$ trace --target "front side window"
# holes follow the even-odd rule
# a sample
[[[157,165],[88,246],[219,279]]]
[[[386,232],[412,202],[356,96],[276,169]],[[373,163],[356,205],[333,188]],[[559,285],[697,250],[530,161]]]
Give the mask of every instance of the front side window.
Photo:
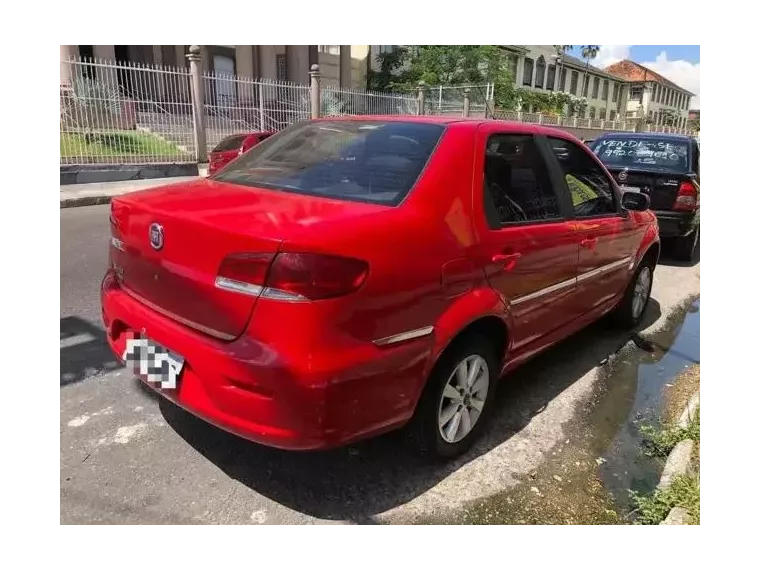
[[[593,86],[592,98],[596,99],[599,95],[599,90],[600,80],[597,76],[596,78],[595,76]]]
[[[537,61],[536,66],[536,72],[535,87],[540,88],[544,88],[544,76],[546,67],[544,57],[540,56]]]
[[[578,80],[579,75],[577,71],[572,71],[571,76],[570,93],[574,95],[577,94]]]
[[[612,183],[603,169],[584,149],[572,142],[564,139],[549,137],[548,140],[561,166],[572,200],[574,215],[578,217],[595,217],[613,214],[617,212],[616,200]]]
[[[296,124],[273,136],[263,145],[257,145],[212,179],[234,184],[278,190],[285,192],[390,205],[396,205],[406,196],[418,179],[444,131],[444,125],[395,121],[320,121]]]
[[[533,64],[533,60],[529,58],[525,58],[524,62],[523,79],[523,85],[528,86],[532,86]]]

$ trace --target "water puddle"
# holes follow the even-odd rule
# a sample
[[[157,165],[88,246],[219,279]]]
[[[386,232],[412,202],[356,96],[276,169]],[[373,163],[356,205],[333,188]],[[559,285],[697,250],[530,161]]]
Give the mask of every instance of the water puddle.
[[[665,389],[682,371],[700,362],[699,317],[699,298],[690,298],[670,314],[660,331],[651,335],[635,335],[604,362],[591,400],[575,418],[563,426],[567,439],[545,454],[545,461],[536,471],[522,477],[515,487],[472,505],[463,511],[444,517],[445,522],[499,524],[618,524],[632,521],[629,489],[650,493],[658,482],[663,466],[662,460],[648,458],[642,453],[641,422],[657,424],[664,404]]]
[[[602,460],[599,470],[600,478],[620,509],[626,508],[629,502],[628,489],[649,493],[657,485],[662,469],[662,461],[645,457],[640,450],[642,442],[639,427],[642,422],[658,424],[666,386],[681,372],[700,361],[700,302],[697,298],[672,312],[661,331],[647,338],[633,337],[635,345],[629,344],[605,364],[600,380],[603,395],[588,419],[593,432],[592,445]]]

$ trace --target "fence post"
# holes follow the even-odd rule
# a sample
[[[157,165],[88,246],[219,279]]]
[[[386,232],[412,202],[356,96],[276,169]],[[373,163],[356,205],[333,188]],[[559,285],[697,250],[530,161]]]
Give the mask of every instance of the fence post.
[[[464,92],[463,107],[463,117],[469,117],[470,101],[470,89],[465,87]]]
[[[538,125],[543,124],[543,115],[544,114],[540,113],[538,115]]]
[[[422,81],[420,81],[417,86],[417,115],[424,115],[425,99],[425,83]]]
[[[203,163],[207,162],[204,95],[202,71],[201,66],[201,50],[199,45],[193,45],[189,47],[189,52],[186,56],[190,63],[191,85],[191,94],[193,105],[193,113],[194,135],[196,150],[196,158],[199,163]]]
[[[316,119],[320,117],[321,113],[320,73],[318,64],[312,64],[309,74],[310,76],[310,94],[311,116],[312,119]]]
[[[521,110],[517,112],[517,118],[518,122],[523,122],[523,114],[522,110]]]
[[[265,82],[261,79],[258,84],[259,113],[260,127],[260,131],[266,131],[265,122],[265,113],[264,106],[265,98],[264,94]]]
[[[573,118],[573,127],[578,127],[578,117],[576,114]]]

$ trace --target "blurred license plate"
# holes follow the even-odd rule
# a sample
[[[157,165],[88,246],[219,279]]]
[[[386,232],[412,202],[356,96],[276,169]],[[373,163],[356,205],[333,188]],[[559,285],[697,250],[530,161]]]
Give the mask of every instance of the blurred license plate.
[[[635,187],[631,186],[621,185],[621,191],[626,192],[641,193],[641,189],[639,187]]]
[[[183,357],[148,339],[135,337],[127,339],[126,346],[123,358],[128,368],[149,382],[160,383],[160,387],[166,389],[176,389],[179,376],[184,364]]]

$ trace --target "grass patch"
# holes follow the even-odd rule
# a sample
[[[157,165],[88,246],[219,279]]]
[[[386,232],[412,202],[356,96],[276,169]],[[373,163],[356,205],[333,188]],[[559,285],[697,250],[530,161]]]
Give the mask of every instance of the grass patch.
[[[87,157],[128,157],[143,156],[174,157],[186,154],[173,145],[151,134],[133,131],[113,131],[101,133],[60,133],[60,156],[64,158]]]
[[[698,407],[694,416],[685,428],[671,425],[663,428],[658,428],[651,425],[641,425],[640,430],[644,439],[643,444],[645,454],[650,457],[666,457],[679,442],[689,439],[694,440],[698,445],[700,434],[700,412]]]
[[[690,514],[692,524],[700,524],[700,484],[698,475],[685,475],[677,477],[667,488],[657,490],[651,495],[646,496],[631,492],[632,499],[637,508],[638,514],[636,524],[658,524],[663,521],[673,507],[682,507]]]

